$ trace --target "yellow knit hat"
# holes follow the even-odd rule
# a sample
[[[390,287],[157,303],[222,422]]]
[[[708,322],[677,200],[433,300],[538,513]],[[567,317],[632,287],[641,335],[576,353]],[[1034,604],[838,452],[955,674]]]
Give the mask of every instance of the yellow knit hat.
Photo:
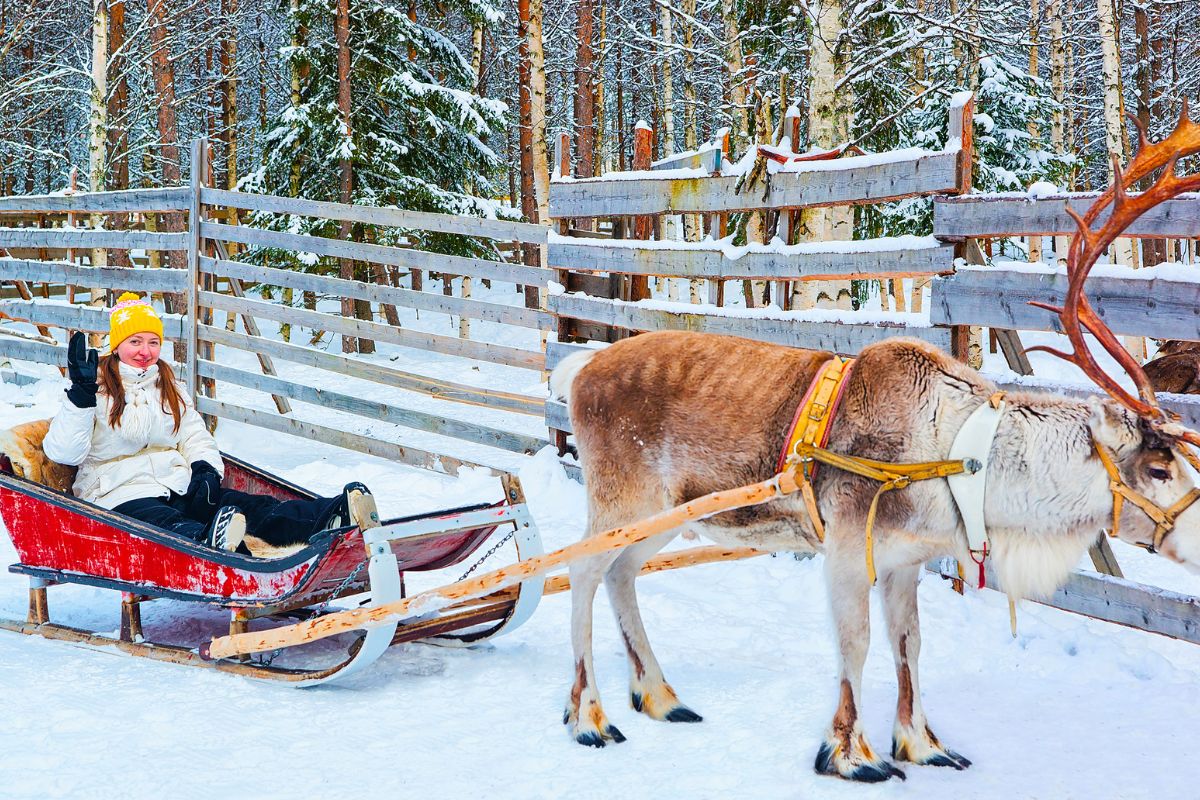
[[[136,293],[126,292],[121,295],[111,311],[109,341],[110,351],[114,351],[126,338],[138,333],[155,333],[161,340],[163,337],[163,323],[149,302],[140,298]]]

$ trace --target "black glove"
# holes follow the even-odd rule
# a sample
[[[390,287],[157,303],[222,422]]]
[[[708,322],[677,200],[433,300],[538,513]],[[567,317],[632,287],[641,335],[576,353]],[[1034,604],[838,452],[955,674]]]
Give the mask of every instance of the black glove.
[[[183,497],[187,516],[195,520],[205,522],[212,518],[217,509],[220,496],[220,478],[216,470],[209,462],[201,460],[190,464],[192,474],[188,489]]]
[[[97,383],[98,355],[95,349],[88,350],[85,333],[75,332],[70,339],[68,349],[68,375],[73,385],[65,391],[72,404],[79,408],[94,408],[97,404]]]

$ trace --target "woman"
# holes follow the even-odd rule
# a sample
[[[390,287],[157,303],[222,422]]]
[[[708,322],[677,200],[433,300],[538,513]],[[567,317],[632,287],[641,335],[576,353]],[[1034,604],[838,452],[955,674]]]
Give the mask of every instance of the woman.
[[[72,385],[42,444],[46,456],[57,463],[80,466],[72,489],[77,497],[218,549],[248,551],[242,543],[247,532],[276,548],[305,542],[316,532],[350,523],[352,507],[358,519],[367,519],[376,511],[370,493],[361,483],[348,484],[341,497],[288,501],[221,488],[223,464],[217,445],[166,362],[159,361],[164,325],[150,304],[132,293],[124,293],[110,314],[109,353],[100,358],[95,350],[87,350],[84,334],[76,332],[68,347],[68,370]]]

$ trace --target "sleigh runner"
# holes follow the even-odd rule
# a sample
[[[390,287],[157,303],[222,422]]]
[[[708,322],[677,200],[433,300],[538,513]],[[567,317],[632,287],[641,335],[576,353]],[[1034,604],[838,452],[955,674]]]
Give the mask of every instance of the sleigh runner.
[[[505,500],[380,522],[351,514],[353,524],[317,534],[297,551],[274,559],[213,550],[17,475],[12,459],[0,452],[0,512],[21,560],[9,570],[29,577],[29,612],[25,621],[0,619],[0,628],[98,647],[110,647],[139,656],[311,686],[348,675],[372,663],[392,644],[430,638],[446,645],[479,642],[517,628],[533,613],[543,593],[541,580],[526,580],[510,595],[414,621],[373,626],[353,641],[342,661],[322,669],[284,668],[264,660],[213,661],[202,659],[195,647],[148,640],[141,624],[140,603],[161,598],[215,605],[229,611],[231,634],[246,633],[252,620],[284,617],[317,618],[336,612],[329,605],[340,598],[368,592],[363,608],[393,603],[404,598],[404,572],[440,569],[464,562],[501,528],[514,540],[518,559],[541,554],[541,541],[516,478],[504,476]],[[121,625],[117,636],[65,626],[51,621],[47,589],[62,584],[82,584],[121,592]],[[314,494],[240,460],[225,455],[226,487],[269,494],[280,499],[311,498]]]

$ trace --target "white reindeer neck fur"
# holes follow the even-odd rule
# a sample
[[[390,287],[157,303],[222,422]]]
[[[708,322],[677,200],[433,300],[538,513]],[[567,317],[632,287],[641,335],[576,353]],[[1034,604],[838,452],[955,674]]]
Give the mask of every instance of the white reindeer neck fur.
[[[1094,403],[1020,392],[1008,395],[1008,407],[992,446],[985,511],[992,547],[993,563],[1004,591],[1014,597],[1044,598],[1061,585],[1099,533],[1111,524],[1112,498],[1105,471],[1094,455],[1090,425],[1095,409]]]

